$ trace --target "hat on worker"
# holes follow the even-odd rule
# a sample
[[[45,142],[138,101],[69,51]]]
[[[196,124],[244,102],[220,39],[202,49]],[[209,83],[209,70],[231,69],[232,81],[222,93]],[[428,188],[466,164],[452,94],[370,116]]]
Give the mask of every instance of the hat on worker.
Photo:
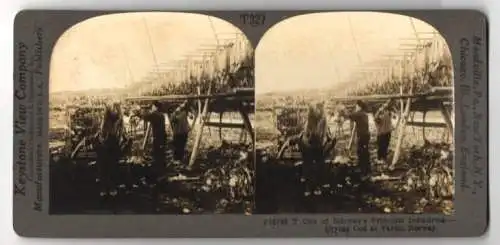
[[[162,105],[159,101],[155,101],[152,103],[154,107],[155,106],[158,110],[159,109],[163,106]]]
[[[367,106],[363,101],[359,100],[356,101],[356,105],[358,105],[363,111],[367,111]]]

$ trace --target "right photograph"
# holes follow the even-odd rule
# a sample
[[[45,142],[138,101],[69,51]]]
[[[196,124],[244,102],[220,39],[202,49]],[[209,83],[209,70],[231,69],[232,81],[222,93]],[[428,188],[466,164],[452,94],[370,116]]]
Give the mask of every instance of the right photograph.
[[[436,28],[421,20],[408,16],[378,12],[332,12],[300,15],[286,19],[270,28],[263,36],[255,50],[255,95],[256,104],[255,123],[256,145],[256,214],[321,213],[380,213],[439,214],[452,215],[454,211],[454,150],[453,65],[450,51],[445,39]]]

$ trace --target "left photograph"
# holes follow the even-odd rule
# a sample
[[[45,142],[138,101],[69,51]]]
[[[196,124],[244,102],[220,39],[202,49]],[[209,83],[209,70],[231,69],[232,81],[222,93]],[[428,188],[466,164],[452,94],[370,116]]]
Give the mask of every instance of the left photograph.
[[[230,23],[212,16],[198,14],[157,12],[113,14],[90,18],[71,27],[60,37],[53,49],[50,66],[49,128],[50,162],[50,214],[234,214],[251,215],[254,209],[254,178],[255,174],[254,153],[254,49],[242,32]]]

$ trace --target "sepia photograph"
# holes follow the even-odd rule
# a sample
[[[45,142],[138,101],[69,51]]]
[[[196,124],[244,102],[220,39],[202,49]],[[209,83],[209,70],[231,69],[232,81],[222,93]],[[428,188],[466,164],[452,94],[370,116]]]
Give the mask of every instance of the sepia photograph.
[[[452,215],[454,211],[454,148],[453,67],[451,55],[447,42],[437,29],[425,22],[408,16],[377,12],[332,12],[300,15],[283,20],[268,30],[255,48],[255,96],[256,166],[255,213],[264,214],[311,213],[358,213],[441,214]]]
[[[255,175],[254,152],[254,51],[249,41],[241,31],[229,22],[208,15],[181,13],[156,12],[152,13],[126,13],[103,15],[85,20],[69,28],[58,40],[53,50],[50,66],[49,130],[50,150],[50,214],[234,214],[251,215],[254,210],[254,181]]]

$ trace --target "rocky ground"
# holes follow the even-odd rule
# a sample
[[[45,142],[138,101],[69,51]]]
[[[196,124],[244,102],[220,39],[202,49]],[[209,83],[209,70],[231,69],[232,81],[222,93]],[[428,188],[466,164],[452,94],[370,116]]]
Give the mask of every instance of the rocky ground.
[[[262,150],[258,151],[257,159],[256,198],[256,212],[261,213],[324,213],[328,212],[349,213],[435,213],[453,214],[453,199],[454,192],[452,164],[453,158],[448,144],[429,144],[424,146],[409,148],[395,170],[388,170],[386,165],[371,164],[373,171],[367,179],[362,178],[358,170],[355,158],[340,156],[327,162],[321,172],[323,176],[319,176],[322,186],[319,190],[307,197],[304,192],[303,178],[300,174],[301,162],[288,160],[280,161],[273,159],[270,153]]]
[[[199,159],[190,170],[186,163],[174,164],[169,154],[167,161],[169,163],[166,178],[157,185],[148,182],[147,178],[150,159],[139,157],[130,157],[122,161],[118,175],[117,192],[112,195],[100,196],[101,186],[97,176],[97,170],[94,161],[82,159],[75,162],[63,157],[54,155],[51,164],[50,184],[51,188],[51,213],[63,214],[74,213],[159,213],[180,214],[203,213],[234,213],[251,214],[253,210],[253,163],[253,154],[248,145],[222,143],[221,146],[209,148],[201,152]]]

